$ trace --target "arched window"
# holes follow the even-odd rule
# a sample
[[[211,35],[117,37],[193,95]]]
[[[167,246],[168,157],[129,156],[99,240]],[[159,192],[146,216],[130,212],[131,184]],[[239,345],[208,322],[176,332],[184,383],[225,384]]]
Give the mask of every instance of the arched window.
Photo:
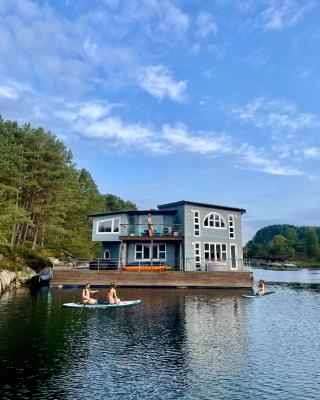
[[[213,212],[205,216],[203,226],[209,228],[213,228],[213,229],[217,228],[224,229],[226,228],[226,223],[224,219],[220,214]]]
[[[110,260],[111,257],[110,252],[108,249],[107,250],[106,249],[104,253],[104,257],[106,260]]]

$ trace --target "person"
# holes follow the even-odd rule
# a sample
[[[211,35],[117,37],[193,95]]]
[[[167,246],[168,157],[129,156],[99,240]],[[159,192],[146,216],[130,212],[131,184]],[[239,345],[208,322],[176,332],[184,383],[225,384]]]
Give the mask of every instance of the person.
[[[149,236],[152,236],[153,234],[153,227],[151,214],[148,214],[147,217],[147,224],[148,228]]]
[[[118,304],[120,303],[120,299],[117,296],[116,289],[116,285],[113,281],[110,285],[110,286],[107,291],[107,300],[109,304]]]
[[[261,279],[260,278],[258,285],[258,295],[261,296],[265,294],[265,281]]]
[[[91,294],[98,293],[98,291],[94,291],[90,290],[90,283],[87,283],[85,286],[85,287],[82,292],[82,303],[85,304],[96,304],[98,300],[91,298]]]

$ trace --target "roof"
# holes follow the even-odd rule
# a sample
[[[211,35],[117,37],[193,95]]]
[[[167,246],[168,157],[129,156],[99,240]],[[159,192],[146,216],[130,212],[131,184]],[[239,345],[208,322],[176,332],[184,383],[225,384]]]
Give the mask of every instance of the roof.
[[[176,202],[158,205],[158,208],[161,210],[168,207],[173,207],[186,204],[191,205],[203,207],[213,208],[225,210],[236,211],[240,212],[242,214],[246,212],[246,210],[241,208],[237,208],[233,207],[218,205],[203,203],[188,201],[182,200]]]
[[[154,215],[175,215],[177,212],[177,210],[156,210],[150,209],[152,210],[124,210],[120,211],[106,212],[94,214],[90,214],[89,217],[93,217],[102,216],[125,214],[132,216],[139,215],[145,215],[149,214]]]

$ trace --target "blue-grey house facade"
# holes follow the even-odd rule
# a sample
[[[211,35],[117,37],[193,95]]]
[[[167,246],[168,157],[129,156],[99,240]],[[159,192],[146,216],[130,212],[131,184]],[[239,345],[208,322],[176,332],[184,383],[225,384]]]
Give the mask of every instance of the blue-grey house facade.
[[[91,215],[93,222],[92,240],[102,242],[102,258],[118,263],[119,267],[127,265],[165,265],[177,270],[238,270],[244,268],[242,244],[241,217],[245,209],[187,201],[179,201],[172,203],[159,205],[157,209],[134,211],[111,212]],[[152,229],[150,230],[147,223],[147,215],[151,214],[152,224]]]

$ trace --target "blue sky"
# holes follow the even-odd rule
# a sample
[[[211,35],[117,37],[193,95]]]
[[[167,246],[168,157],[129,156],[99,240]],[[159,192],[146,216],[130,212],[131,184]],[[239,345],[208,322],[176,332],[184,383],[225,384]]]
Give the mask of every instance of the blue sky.
[[[250,239],[257,229],[272,223],[291,223],[297,225],[320,225],[319,193],[320,127],[319,93],[320,81],[320,3],[315,0],[99,0],[33,0],[0,0],[0,112],[3,118],[25,121],[52,131],[72,150],[78,167],[90,170],[102,193],[110,192],[137,203],[140,208],[154,207],[158,204],[184,199],[244,208],[248,211],[244,218],[244,240]]]

